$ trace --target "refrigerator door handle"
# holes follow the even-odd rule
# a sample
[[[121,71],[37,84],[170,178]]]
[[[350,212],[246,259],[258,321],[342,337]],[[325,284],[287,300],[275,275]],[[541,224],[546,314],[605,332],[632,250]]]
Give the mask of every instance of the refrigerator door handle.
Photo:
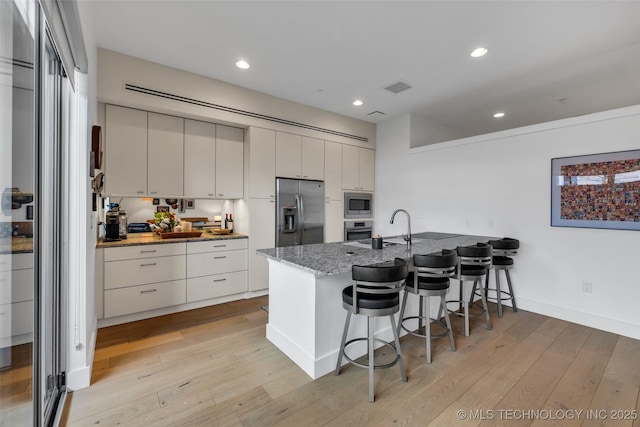
[[[296,201],[298,205],[299,221],[298,219],[299,231],[299,241],[301,245],[304,240],[304,206],[303,199],[302,195],[297,195],[296,197]]]

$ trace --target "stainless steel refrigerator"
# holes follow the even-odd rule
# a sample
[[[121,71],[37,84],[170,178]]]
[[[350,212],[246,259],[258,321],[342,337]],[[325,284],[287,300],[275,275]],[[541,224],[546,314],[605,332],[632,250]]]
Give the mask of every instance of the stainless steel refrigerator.
[[[324,182],[318,181],[276,178],[276,246],[280,247],[318,243],[323,243],[324,225]]]

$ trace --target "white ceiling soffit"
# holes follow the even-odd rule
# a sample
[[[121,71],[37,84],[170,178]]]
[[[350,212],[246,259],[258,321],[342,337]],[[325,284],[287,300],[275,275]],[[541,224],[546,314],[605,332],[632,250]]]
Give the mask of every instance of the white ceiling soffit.
[[[79,0],[82,16],[92,16],[91,30],[98,46],[363,120],[376,122],[412,112],[470,136],[640,103],[640,1],[280,1],[125,1]],[[395,94],[384,89],[400,81],[410,84],[412,89]],[[482,58],[471,58],[469,52],[480,46],[486,46],[490,52]],[[240,70],[233,64],[242,57],[252,65],[249,70]],[[498,121],[491,116],[499,110],[507,114]],[[363,99],[364,106],[353,107],[354,99]]]

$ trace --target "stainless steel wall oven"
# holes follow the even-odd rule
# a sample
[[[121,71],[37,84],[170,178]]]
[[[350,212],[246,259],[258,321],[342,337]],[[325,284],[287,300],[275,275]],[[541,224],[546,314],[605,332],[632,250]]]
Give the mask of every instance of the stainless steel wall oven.
[[[370,239],[372,236],[372,231],[373,221],[344,221],[344,241],[350,241],[366,239]]]

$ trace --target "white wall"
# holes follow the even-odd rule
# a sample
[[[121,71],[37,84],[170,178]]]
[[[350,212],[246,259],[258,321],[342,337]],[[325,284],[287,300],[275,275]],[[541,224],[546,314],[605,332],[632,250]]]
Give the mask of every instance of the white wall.
[[[521,246],[512,275],[515,291],[520,308],[640,339],[640,312],[637,308],[640,292],[637,269],[640,232],[617,230],[562,228],[550,226],[550,158],[639,148],[640,134],[640,106],[632,107],[410,150],[410,119],[408,115],[378,124],[376,166],[376,228],[383,236],[404,232],[404,223],[388,224],[390,215],[395,208],[406,208],[412,215],[414,232],[431,230],[436,231],[519,238]],[[593,293],[582,293],[582,281],[593,283]]]
[[[79,182],[77,186],[81,197],[85,198],[85,209],[76,213],[79,221],[78,227],[84,227],[86,231],[86,242],[80,242],[77,249],[78,259],[73,261],[84,265],[84,269],[77,269],[85,274],[76,284],[78,286],[69,290],[68,334],[67,353],[67,385],[72,391],[89,386],[91,374],[97,330],[97,320],[95,302],[95,253],[97,216],[91,209],[92,205],[90,179],[88,175],[88,158],[81,149],[77,151],[79,157],[73,160],[80,170],[80,176],[84,181]],[[89,146],[91,126],[97,122],[97,52],[93,35],[87,31],[91,29],[90,17],[83,14],[80,6],[79,11],[83,27],[85,44],[89,65],[89,73],[83,76],[78,80],[77,84],[80,95],[86,102],[86,109],[87,119],[86,128],[80,127],[86,134],[80,136],[79,141],[85,147]]]

